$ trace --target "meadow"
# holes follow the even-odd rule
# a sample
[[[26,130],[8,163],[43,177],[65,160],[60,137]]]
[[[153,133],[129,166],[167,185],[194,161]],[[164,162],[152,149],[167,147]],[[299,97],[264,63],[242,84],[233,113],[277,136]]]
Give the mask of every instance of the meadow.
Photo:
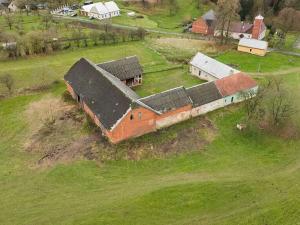
[[[158,133],[149,135],[114,146],[99,143],[98,155],[105,149],[117,155],[114,159],[89,160],[84,157],[71,162],[66,161],[54,163],[48,166],[39,166],[38,161],[43,155],[43,149],[36,151],[28,151],[24,146],[32,136],[30,128],[32,123],[41,123],[37,115],[26,116],[29,106],[48,97],[60,99],[66,89],[62,81],[64,74],[73,63],[81,57],[85,57],[95,62],[110,60],[130,55],[137,55],[145,69],[144,84],[136,90],[142,96],[179,86],[189,86],[202,82],[189,75],[187,66],[174,64],[167,61],[164,55],[159,53],[145,42],[132,42],[120,44],[69,50],[48,56],[36,56],[25,59],[0,62],[0,74],[8,72],[12,74],[15,80],[17,89],[39,85],[44,82],[50,84],[56,80],[55,84],[50,85],[50,89],[11,97],[0,101],[0,224],[10,225],[49,224],[82,224],[129,224],[190,224],[225,225],[232,224],[251,225],[297,225],[300,220],[300,142],[298,138],[285,138],[258,130],[248,130],[241,132],[235,128],[236,124],[243,120],[244,113],[241,105],[232,106],[186,122],[175,125]],[[261,63],[261,72],[278,72],[299,67],[299,58],[273,53],[264,58],[257,57],[233,51],[229,51],[216,57],[221,61],[235,65],[247,72],[257,72],[257,62]],[[296,98],[300,98],[300,72],[292,72],[284,75],[278,75],[290,89],[292,95]],[[57,133],[70,141],[87,134],[87,130],[77,126],[78,130],[67,130],[62,127]],[[133,148],[141,156],[134,160],[118,156],[122,153],[131,152]],[[157,149],[165,150],[154,156],[148,153]],[[298,113],[295,121],[300,121]],[[54,145],[60,145],[58,139]]]

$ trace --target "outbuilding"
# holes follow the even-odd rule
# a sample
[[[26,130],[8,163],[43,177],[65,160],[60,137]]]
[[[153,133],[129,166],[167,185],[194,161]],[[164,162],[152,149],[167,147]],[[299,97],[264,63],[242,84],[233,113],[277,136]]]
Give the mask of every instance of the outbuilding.
[[[247,99],[246,97],[249,96],[249,98],[255,96],[258,90],[258,85],[255,80],[243,73],[238,73],[236,74],[235,74],[219,80],[216,80],[215,83],[219,91],[223,98],[224,104],[224,106],[231,104],[238,103],[243,101]]]
[[[238,47],[238,51],[245,52],[256,55],[261,56],[265,56],[267,52],[268,46],[268,42],[255,39],[251,39],[243,38],[239,41]]]
[[[190,70],[191,74],[198,77],[203,80],[210,81],[212,81],[223,78],[230,75],[241,72],[237,70],[212,58],[209,57],[199,52],[196,55],[191,61],[190,64]]]

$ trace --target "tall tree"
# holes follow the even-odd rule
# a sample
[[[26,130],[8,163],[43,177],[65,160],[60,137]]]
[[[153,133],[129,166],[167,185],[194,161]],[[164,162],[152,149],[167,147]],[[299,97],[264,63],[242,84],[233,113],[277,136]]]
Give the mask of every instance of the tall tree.
[[[226,34],[226,39],[225,41],[226,43],[229,37],[229,30],[232,20],[239,16],[238,13],[240,9],[240,5],[239,0],[218,0],[217,4],[217,8],[216,12],[218,24],[217,25],[218,29],[220,32],[220,36],[221,36],[220,40],[222,45],[224,42],[224,34]]]

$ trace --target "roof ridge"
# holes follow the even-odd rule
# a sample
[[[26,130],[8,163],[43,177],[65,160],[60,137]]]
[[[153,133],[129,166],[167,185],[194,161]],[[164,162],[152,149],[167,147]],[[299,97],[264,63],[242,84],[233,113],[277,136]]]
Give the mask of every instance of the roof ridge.
[[[177,86],[179,87],[172,88],[161,92],[157,93],[144,97],[137,99],[139,100],[143,100],[147,99],[151,97],[157,96],[157,95],[161,94],[174,90],[183,88],[185,90],[184,86]]]
[[[95,64],[93,63],[89,60],[85,58],[80,58],[82,59],[89,63],[95,69],[99,72],[103,74],[102,75],[116,87],[128,98],[133,101],[134,101],[140,97],[133,91],[123,83],[117,78],[110,73],[103,69],[99,67]],[[129,95],[127,91],[125,91],[118,86],[122,86],[122,88],[126,88],[132,95],[134,92],[135,97]]]

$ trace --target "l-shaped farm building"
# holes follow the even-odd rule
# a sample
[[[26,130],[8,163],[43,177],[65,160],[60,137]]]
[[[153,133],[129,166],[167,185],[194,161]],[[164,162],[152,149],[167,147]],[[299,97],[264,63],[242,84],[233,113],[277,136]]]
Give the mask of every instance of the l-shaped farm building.
[[[137,81],[141,85],[142,75],[142,69],[136,57],[131,57],[98,65],[88,60],[83,58],[74,64],[65,76],[65,80],[68,90],[71,94],[79,103],[84,110],[94,121],[101,129],[103,134],[113,143],[117,143],[124,140],[150,133],[179,122],[198,116],[225,106],[245,100],[243,93],[252,92],[251,96],[257,92],[258,86],[256,82],[250,77],[241,72],[221,63],[202,54],[199,52],[191,62],[191,71],[205,71],[204,77],[201,72],[191,73],[209,81],[209,82],[188,88],[183,87],[179,87],[146,97],[141,98],[131,89],[132,81]],[[132,74],[128,75],[124,78],[124,74]],[[126,79],[131,80],[126,83]],[[195,60],[198,64],[194,64]],[[217,64],[220,68],[216,67]]]

